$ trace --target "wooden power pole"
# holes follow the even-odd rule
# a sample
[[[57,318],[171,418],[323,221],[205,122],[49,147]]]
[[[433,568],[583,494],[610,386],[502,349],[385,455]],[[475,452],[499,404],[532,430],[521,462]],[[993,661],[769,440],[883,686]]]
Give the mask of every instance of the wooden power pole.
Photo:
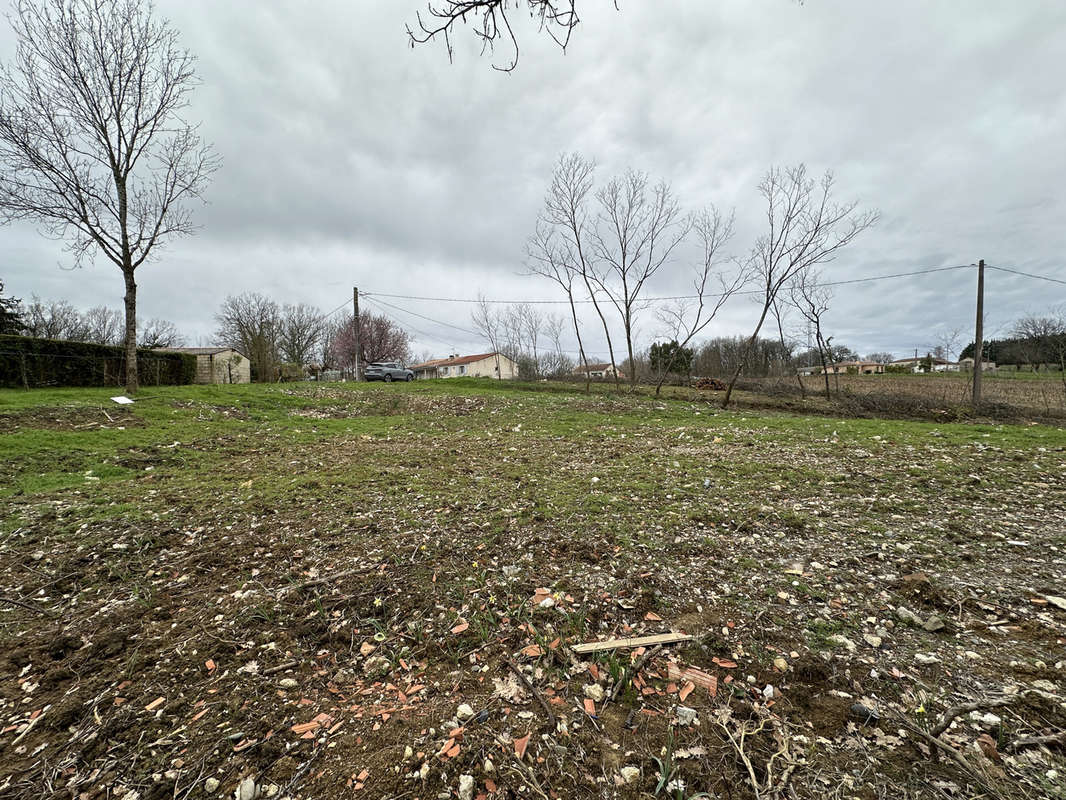
[[[984,277],[985,261],[981,259],[978,265],[978,273],[976,311],[973,387],[972,402],[975,407],[981,404],[981,395],[983,364],[983,309]]]
[[[361,347],[360,330],[359,291],[357,287],[353,287],[353,320],[355,375],[355,382],[361,381],[360,370],[360,357]]]

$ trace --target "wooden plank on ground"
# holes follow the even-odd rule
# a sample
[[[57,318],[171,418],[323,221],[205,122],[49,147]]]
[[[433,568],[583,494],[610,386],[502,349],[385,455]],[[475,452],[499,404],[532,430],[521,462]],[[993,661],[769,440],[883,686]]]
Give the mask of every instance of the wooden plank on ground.
[[[580,654],[616,649],[629,648],[652,645],[669,644],[692,640],[692,635],[680,633],[669,633],[629,638],[610,639],[605,641],[593,642],[575,645],[571,647],[574,652]]]

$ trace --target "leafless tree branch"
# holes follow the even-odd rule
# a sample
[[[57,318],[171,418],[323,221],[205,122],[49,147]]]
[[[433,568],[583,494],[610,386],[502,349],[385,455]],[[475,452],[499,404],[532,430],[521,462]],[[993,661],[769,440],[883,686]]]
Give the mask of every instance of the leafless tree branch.
[[[519,46],[518,39],[508,14],[511,10],[518,12],[524,8],[538,24],[541,31],[547,33],[564,52],[579,21],[576,9],[576,0],[444,0],[428,3],[425,13],[416,13],[416,27],[408,25],[406,30],[411,47],[443,37],[449,60],[454,59],[453,36],[455,27],[469,25],[482,44],[482,52],[494,50],[497,43],[502,40],[509,42],[512,54],[509,61],[502,65],[493,64],[494,69],[508,73],[516,68],[519,60]]]
[[[193,55],[179,47],[177,33],[165,20],[155,20],[150,0],[18,0],[11,20],[18,42],[14,61],[0,72],[0,221],[30,220],[49,236],[65,240],[77,264],[99,252],[120,268],[126,287],[124,340],[127,358],[127,390],[137,389],[136,346],[136,268],[151,258],[157,246],[174,237],[194,232],[188,201],[199,199],[220,162],[194,126],[181,117],[196,82]]]
[[[810,177],[804,164],[788,168],[771,167],[760,183],[759,190],[766,203],[767,230],[755,243],[749,260],[763,291],[761,312],[754,331],[749,340],[749,350],[753,347],[764,322],[783,288],[797,275],[817,265],[830,262],[862,232],[876,223],[879,217],[878,211],[860,211],[857,202],[836,203],[832,198],[834,183],[833,174],[827,171],[819,181]],[[746,358],[737,365],[723,398],[723,407],[728,406],[735,384],[746,364]]]

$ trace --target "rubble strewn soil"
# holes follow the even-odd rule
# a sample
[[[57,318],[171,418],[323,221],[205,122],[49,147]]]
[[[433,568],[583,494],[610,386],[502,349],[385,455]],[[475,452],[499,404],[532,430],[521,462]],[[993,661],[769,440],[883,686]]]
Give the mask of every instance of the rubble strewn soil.
[[[657,399],[462,381],[403,385],[173,387],[108,423],[103,393],[59,397],[4,393],[0,505],[0,796],[29,798],[479,798],[1066,797],[1066,584],[1066,430],[1043,425],[961,425],[717,411],[701,399]],[[684,632],[693,639],[575,654],[574,643]]]

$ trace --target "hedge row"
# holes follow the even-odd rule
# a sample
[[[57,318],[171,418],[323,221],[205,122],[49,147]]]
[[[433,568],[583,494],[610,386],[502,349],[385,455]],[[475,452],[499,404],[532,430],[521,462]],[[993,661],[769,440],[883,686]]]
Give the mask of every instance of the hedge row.
[[[123,347],[7,335],[0,335],[0,386],[30,388],[66,386],[122,386],[125,382],[125,353]],[[192,384],[196,374],[196,357],[188,354],[163,352],[149,349],[138,349],[138,374],[141,385]]]

